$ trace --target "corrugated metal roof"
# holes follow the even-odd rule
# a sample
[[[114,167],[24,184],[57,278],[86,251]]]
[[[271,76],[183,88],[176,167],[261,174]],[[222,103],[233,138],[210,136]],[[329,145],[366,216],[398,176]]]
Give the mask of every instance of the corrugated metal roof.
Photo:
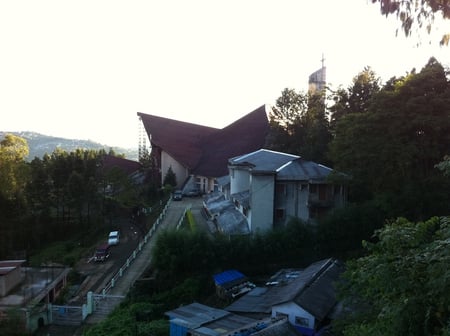
[[[172,323],[191,329],[197,335],[222,335],[250,324],[257,322],[255,319],[250,318],[233,314],[227,311],[211,307],[198,303],[193,303],[186,306],[180,307],[174,310],[165,313],[169,318]]]
[[[229,314],[229,312],[224,310],[218,309],[211,307],[198,303],[193,303],[186,306],[183,306],[165,313],[169,318],[170,320],[177,319],[178,321],[177,323],[184,326],[188,328],[197,328],[208,322],[210,322],[223,317]]]
[[[249,207],[250,201],[250,191],[248,190],[232,194],[231,197],[235,199],[244,207]]]
[[[264,313],[269,314],[273,306],[288,302],[295,302],[320,320],[324,318],[331,310],[336,303],[334,283],[336,281],[343,270],[342,264],[332,259],[325,259],[312,264],[300,272],[297,277],[293,277],[281,282],[277,285],[270,287],[256,288],[231,304],[225,309],[232,312],[249,313]]]
[[[247,219],[240,211],[235,208],[233,203],[233,207],[227,208],[216,217],[215,220],[219,230],[223,233],[229,235],[246,235],[250,233],[250,229],[249,228]]]
[[[288,321],[287,319],[284,319],[278,323],[275,323],[252,334],[252,336],[301,336],[302,334],[295,329]]]

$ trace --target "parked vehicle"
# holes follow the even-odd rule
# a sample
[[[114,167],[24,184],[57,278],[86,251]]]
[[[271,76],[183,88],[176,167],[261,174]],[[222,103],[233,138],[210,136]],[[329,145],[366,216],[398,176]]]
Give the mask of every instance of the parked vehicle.
[[[184,195],[188,197],[197,197],[201,195],[200,190],[198,189],[193,189],[186,191]]]
[[[99,246],[98,246],[95,252],[94,259],[94,261],[99,262],[107,261],[106,260],[110,254],[110,246],[107,244],[103,244]]]
[[[109,234],[108,239],[108,243],[110,246],[118,244],[120,239],[120,235],[119,231],[111,231]]]
[[[181,201],[183,197],[182,191],[180,190],[175,190],[172,197],[174,201]]]

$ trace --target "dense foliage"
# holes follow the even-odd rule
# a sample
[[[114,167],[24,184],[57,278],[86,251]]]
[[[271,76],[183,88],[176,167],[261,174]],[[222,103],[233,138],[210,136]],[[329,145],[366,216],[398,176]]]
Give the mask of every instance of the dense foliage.
[[[408,36],[412,35],[412,32],[419,32],[420,30],[424,30],[428,33],[430,33],[435,22],[435,18],[439,18],[450,19],[450,0],[424,0],[420,1],[412,0],[372,0],[373,3],[379,3],[381,12],[384,15],[395,15],[401,24],[401,28],[407,37]],[[448,45],[450,38],[450,33],[443,35],[440,41],[440,45]]]
[[[401,218],[376,231],[377,243],[364,243],[367,255],[348,263],[342,290],[342,296],[348,310],[336,327],[346,336],[373,335],[450,335],[450,257],[450,218],[441,218],[435,217],[426,221],[414,223]]]
[[[107,155],[117,155],[112,152],[79,149],[69,153],[57,148],[53,153],[42,158],[35,157],[31,162],[24,161],[28,151],[26,140],[9,134],[0,142],[0,210],[2,214],[0,230],[0,258],[27,258],[43,246],[48,246],[59,241],[64,241],[63,245],[73,247],[66,249],[72,252],[76,251],[75,247],[89,246],[97,234],[107,230],[113,217],[121,215],[121,210],[130,211],[135,207],[148,202],[148,188],[136,186],[122,170],[116,167],[106,168],[103,164],[103,158]],[[70,265],[71,261],[75,261],[79,256],[74,255],[67,259],[67,253],[54,253],[48,261],[59,262]],[[55,260],[59,255],[61,260]]]
[[[402,78],[393,78],[378,92],[372,96],[370,105],[362,112],[348,112],[336,120],[335,135],[330,147],[330,157],[337,169],[352,175],[352,195],[354,201],[372,199],[385,208],[388,218],[404,216],[413,220],[420,220],[435,215],[444,215],[448,213],[450,180],[434,167],[447,155],[450,147],[450,86],[445,69],[435,59],[431,59],[419,74],[414,72]]]

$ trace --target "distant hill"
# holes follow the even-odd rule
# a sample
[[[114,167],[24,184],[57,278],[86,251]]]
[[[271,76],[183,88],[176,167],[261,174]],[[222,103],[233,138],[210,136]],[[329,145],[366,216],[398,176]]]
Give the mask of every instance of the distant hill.
[[[5,134],[13,134],[25,139],[27,141],[29,148],[29,153],[28,160],[30,161],[37,157],[42,158],[46,153],[51,154],[57,147],[68,152],[71,152],[79,148],[84,149],[92,149],[97,150],[104,149],[108,152],[111,147],[117,154],[124,154],[127,159],[138,161],[138,150],[136,149],[124,148],[105,145],[88,140],[79,140],[48,136],[34,132],[10,132],[0,131],[0,140],[4,138]]]

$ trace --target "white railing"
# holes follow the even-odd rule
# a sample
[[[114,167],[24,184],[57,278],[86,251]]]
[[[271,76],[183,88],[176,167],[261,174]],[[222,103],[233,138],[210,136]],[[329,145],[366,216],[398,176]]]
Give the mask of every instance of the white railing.
[[[167,203],[160,214],[158,218],[154,223],[151,228],[144,237],[142,241],[139,242],[138,246],[131,254],[123,265],[118,271],[110,280],[102,290],[102,294],[105,295],[113,288],[118,280],[122,277],[141,251],[143,249],[144,245],[148,243],[150,239],[154,234],[161,223],[165,217],[169,206],[171,202],[171,198],[170,197]]]
[[[176,227],[176,230],[178,230],[181,226],[182,225],[186,215],[187,211],[191,209],[192,205],[193,204],[189,204],[185,209],[183,213],[180,218]]]

